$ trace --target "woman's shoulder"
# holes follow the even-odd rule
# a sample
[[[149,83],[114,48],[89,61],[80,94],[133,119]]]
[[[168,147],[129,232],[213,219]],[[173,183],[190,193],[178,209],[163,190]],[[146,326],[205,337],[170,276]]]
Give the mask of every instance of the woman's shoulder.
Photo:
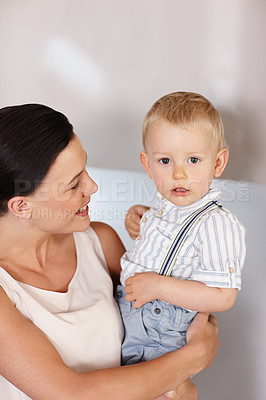
[[[115,253],[117,254],[122,256],[122,255],[125,251],[124,245],[116,232],[112,227],[107,224],[100,222],[96,221],[98,222],[93,222],[91,223],[91,227],[96,234],[97,235],[102,247],[104,254],[107,260],[109,254],[116,252]]]
[[[120,259],[125,251],[124,245],[118,235],[112,227],[107,224],[100,222],[92,222],[91,227],[98,237],[103,250],[104,255],[111,275],[113,280],[117,280],[120,273]]]
[[[0,308],[2,312],[4,306],[7,305],[9,305],[10,300],[9,299],[6,292],[1,284],[0,285],[0,302],[1,306]]]
[[[16,324],[16,322],[20,322],[21,318],[20,315],[14,306],[6,291],[4,287],[0,284],[0,328],[1,326],[0,333],[0,339],[4,334],[8,333],[12,333],[12,329],[9,331],[9,326],[14,326],[13,323]]]

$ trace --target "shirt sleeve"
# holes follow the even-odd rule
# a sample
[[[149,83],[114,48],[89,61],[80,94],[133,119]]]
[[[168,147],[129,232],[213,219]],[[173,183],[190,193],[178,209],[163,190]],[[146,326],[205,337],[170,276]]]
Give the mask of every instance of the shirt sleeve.
[[[241,289],[241,273],[243,266],[246,252],[245,239],[245,229],[242,224],[238,221],[236,217],[229,212],[222,209],[208,217],[200,226],[195,245],[198,249],[200,261],[198,265],[193,272],[191,279],[202,282],[211,287],[234,288]]]

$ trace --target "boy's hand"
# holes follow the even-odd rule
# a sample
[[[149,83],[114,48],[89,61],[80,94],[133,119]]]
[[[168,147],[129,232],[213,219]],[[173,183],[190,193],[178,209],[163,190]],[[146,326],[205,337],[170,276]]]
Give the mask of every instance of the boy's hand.
[[[137,309],[148,302],[159,298],[159,287],[160,279],[163,277],[153,272],[145,272],[143,273],[135,273],[134,276],[129,277],[125,282],[125,291],[128,295],[124,298],[129,302],[134,301],[133,307]]]
[[[140,221],[145,212],[149,210],[149,208],[141,205],[135,205],[129,209],[126,216],[125,221],[125,226],[129,234],[132,239],[136,239],[139,234],[140,228]]]

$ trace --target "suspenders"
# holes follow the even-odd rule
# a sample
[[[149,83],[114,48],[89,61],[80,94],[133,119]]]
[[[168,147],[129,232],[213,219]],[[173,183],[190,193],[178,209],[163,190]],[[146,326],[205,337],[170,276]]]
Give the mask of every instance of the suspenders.
[[[214,209],[218,207],[221,208],[221,205],[214,201],[210,201],[202,207],[187,217],[183,223],[180,227],[177,233],[170,244],[170,245],[160,267],[157,274],[170,276],[176,259],[184,242],[188,235],[191,230],[203,215]]]

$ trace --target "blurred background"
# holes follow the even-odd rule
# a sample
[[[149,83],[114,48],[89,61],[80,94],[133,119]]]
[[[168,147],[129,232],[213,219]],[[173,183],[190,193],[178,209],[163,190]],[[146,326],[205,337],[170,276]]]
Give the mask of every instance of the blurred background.
[[[266,67],[265,44],[266,0],[96,0],[0,0],[0,107],[29,102],[43,103],[63,112],[69,118],[87,151],[89,166],[141,170],[138,154],[141,149],[141,127],[143,118],[153,102],[166,93],[181,90],[199,92],[211,100],[221,113],[231,154],[230,161],[223,178],[266,183],[266,134],[266,87],[264,77]]]

